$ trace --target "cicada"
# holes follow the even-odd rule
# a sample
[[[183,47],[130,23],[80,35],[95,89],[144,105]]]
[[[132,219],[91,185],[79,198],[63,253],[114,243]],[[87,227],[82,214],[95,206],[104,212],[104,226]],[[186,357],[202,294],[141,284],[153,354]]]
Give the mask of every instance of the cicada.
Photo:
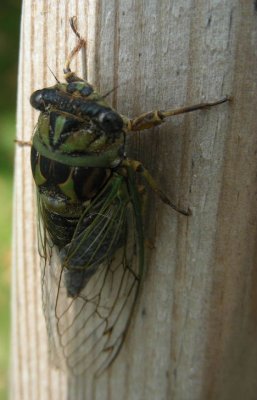
[[[125,337],[138,296],[144,274],[144,234],[142,213],[144,189],[138,182],[138,177],[145,181],[164,203],[180,213],[188,216],[190,211],[179,208],[169,200],[140,161],[132,160],[126,156],[126,135],[162,124],[166,118],[226,102],[228,97],[212,103],[207,103],[166,111],[152,111],[131,119],[120,114],[107,103],[106,96],[101,95],[88,81],[80,78],[70,68],[71,60],[86,43],[77,31],[74,17],[69,22],[77,38],[77,44],[68,57],[64,70],[65,83],[57,82],[54,86],[35,91],[31,96],[31,105],[40,112],[32,140],[31,159],[32,171],[37,190],[39,251],[42,263],[42,288],[43,306],[53,358],[57,366],[70,369],[75,375],[90,371],[98,375],[109,366],[119,352]]]

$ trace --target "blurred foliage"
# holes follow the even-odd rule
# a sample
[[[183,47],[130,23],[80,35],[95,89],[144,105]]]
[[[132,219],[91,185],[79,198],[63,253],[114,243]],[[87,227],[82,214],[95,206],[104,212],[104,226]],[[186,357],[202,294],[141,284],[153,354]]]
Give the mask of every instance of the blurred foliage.
[[[0,275],[0,400],[6,400],[8,397],[8,369],[10,356],[9,352],[10,346],[10,298],[11,232],[12,195],[13,165],[13,157],[15,130],[16,96],[17,86],[17,74],[19,39],[21,5],[21,1],[15,0],[1,3],[0,22],[0,72],[1,80],[0,103],[0,189],[1,196],[0,201]]]
[[[17,75],[17,66],[19,42],[20,13],[21,11],[21,1],[15,0],[9,0],[5,2],[1,2],[0,23],[0,70],[1,82],[0,105],[1,114],[6,111],[15,110]]]

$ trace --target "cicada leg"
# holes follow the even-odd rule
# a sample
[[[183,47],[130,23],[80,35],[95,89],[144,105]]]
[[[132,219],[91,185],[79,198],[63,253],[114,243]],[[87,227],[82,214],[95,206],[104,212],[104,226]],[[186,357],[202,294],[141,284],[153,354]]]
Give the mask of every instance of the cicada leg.
[[[144,185],[137,185],[137,190],[140,196],[141,201],[141,205],[142,215],[145,215],[145,213],[147,202],[147,194],[146,189]]]
[[[158,110],[147,112],[133,119],[129,119],[125,117],[123,117],[126,132],[131,132],[138,131],[151,128],[155,126],[159,125],[164,122],[168,118],[177,115],[198,110],[205,109],[217,105],[224,103],[232,99],[228,96],[214,102],[202,103],[197,104],[164,111]],[[122,166],[129,168],[131,168],[136,172],[140,173],[147,182],[153,191],[159,196],[162,201],[171,207],[176,211],[182,214],[187,216],[191,215],[190,209],[186,210],[180,208],[169,200],[167,196],[161,190],[158,186],[154,179],[149,172],[139,161],[126,159],[122,162]]]
[[[32,141],[25,141],[17,139],[15,139],[14,142],[18,144],[18,145],[22,147],[27,146],[31,147],[32,145]]]
[[[127,131],[138,131],[151,128],[155,126],[159,125],[164,122],[168,118],[177,115],[190,112],[197,110],[205,109],[210,107],[224,103],[232,99],[228,96],[214,102],[204,103],[194,104],[196,105],[182,107],[165,111],[157,110],[144,113],[139,116],[132,119],[128,119],[124,117],[124,121],[126,126]]]
[[[76,54],[83,48],[86,48],[86,42],[80,35],[77,29],[76,21],[77,19],[76,17],[72,17],[71,19],[70,17],[70,25],[78,40],[77,44],[75,47],[68,56],[68,57],[65,64],[64,71],[64,77],[67,82],[81,81],[82,79],[78,77],[75,73],[71,71],[70,66],[71,62]],[[87,79],[86,75],[84,78]]]
[[[191,213],[190,209],[185,210],[172,203],[162,190],[160,189],[154,179],[151,175],[148,170],[144,168],[143,164],[141,162],[134,160],[126,159],[122,161],[122,166],[126,168],[130,168],[134,171],[140,174],[146,181],[150,187],[160,198],[164,203],[168,205],[176,211],[182,214],[187,216],[191,215]]]

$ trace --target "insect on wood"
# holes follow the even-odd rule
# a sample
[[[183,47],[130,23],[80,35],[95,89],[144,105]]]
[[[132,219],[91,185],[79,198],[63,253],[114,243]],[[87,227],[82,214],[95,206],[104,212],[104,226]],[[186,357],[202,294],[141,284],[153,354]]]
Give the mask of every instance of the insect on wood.
[[[31,158],[32,171],[37,189],[39,250],[42,268],[42,291],[43,305],[53,362],[61,368],[68,368],[75,376],[88,371],[98,375],[107,368],[119,352],[125,337],[137,299],[144,272],[144,238],[142,208],[144,192],[136,177],[141,177],[160,198],[163,202],[178,212],[187,216],[191,211],[181,209],[171,202],[158,186],[150,174],[140,161],[132,160],[127,157],[125,151],[127,135],[162,124],[168,117],[205,108],[229,101],[227,97],[212,103],[204,103],[172,110],[148,112],[132,119],[122,116],[107,103],[106,97],[97,92],[92,85],[71,71],[70,65],[73,58],[86,43],[77,32],[75,16],[69,22],[77,38],[77,44],[68,57],[64,70],[65,84],[58,81],[54,86],[35,91],[31,96],[31,105],[41,113],[32,139]]]

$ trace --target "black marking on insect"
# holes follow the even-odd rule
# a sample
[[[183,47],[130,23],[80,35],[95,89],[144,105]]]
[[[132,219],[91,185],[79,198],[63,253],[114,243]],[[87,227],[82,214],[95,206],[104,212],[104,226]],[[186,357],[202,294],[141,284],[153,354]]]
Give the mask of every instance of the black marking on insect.
[[[75,18],[71,18],[70,25],[78,39],[78,43],[69,56],[64,69],[66,83],[57,82],[54,86],[35,91],[31,96],[31,105],[41,113],[32,139],[31,162],[33,176],[37,187],[39,252],[42,260],[42,287],[43,305],[54,362],[63,368],[67,367],[73,374],[78,375],[86,371],[98,375],[108,367],[115,358],[123,343],[137,298],[144,271],[144,239],[142,209],[142,192],[137,182],[137,175],[141,176],[162,201],[181,214],[189,215],[191,211],[181,209],[171,202],[159,188],[149,173],[139,161],[128,159],[125,154],[125,140],[128,133],[150,128],[163,123],[166,118],[179,114],[201,109],[226,102],[227,97],[215,102],[195,105],[167,111],[152,111],[131,119],[122,116],[107,103],[104,96],[100,95],[87,81],[80,78],[70,70],[71,60],[85,44],[75,27]]]

